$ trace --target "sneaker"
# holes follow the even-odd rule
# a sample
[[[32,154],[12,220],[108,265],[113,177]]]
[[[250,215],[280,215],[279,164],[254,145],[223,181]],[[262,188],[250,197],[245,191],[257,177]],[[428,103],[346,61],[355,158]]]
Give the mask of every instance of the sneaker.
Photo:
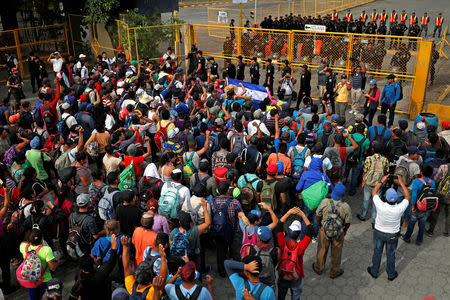
[[[416,241],[416,245],[419,246],[422,244],[422,241]]]
[[[359,220],[363,222],[367,220],[366,219],[361,217],[360,213],[359,215],[358,213],[356,217],[359,219]]]
[[[396,270],[394,277],[390,278],[387,279],[390,281],[391,281],[395,280],[398,276],[398,272]]]
[[[432,231],[428,229],[427,231],[426,229],[425,233],[428,235],[426,236],[432,237],[434,233],[432,232],[434,231]]]
[[[317,243],[317,237],[313,237],[312,239],[312,243]]]
[[[371,267],[367,267],[367,271],[371,276],[372,278],[376,279],[378,276],[373,275],[371,272]]]
[[[405,239],[405,235],[402,235],[401,237],[404,242],[409,243],[411,242],[411,240],[406,238]]]

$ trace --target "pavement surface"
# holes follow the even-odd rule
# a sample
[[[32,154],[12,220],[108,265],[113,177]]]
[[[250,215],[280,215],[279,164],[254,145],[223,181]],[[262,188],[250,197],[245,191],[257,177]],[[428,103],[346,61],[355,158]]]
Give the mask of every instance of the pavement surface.
[[[317,248],[317,244],[311,243],[305,253],[304,260],[305,277],[303,281],[303,299],[363,299],[418,300],[422,299],[427,295],[432,295],[439,299],[449,299],[450,289],[450,262],[448,254],[450,250],[450,238],[442,236],[443,226],[443,217],[441,216],[435,231],[435,235],[431,238],[425,235],[423,245],[417,246],[413,243],[407,244],[400,239],[397,250],[396,268],[399,273],[399,277],[392,282],[387,280],[385,254],[383,258],[378,279],[373,279],[365,270],[370,265],[373,251],[372,237],[373,232],[369,221],[362,222],[355,218],[362,205],[363,195],[359,188],[353,197],[345,196],[343,200],[348,202],[352,209],[352,223],[346,236],[343,249],[342,260],[342,267],[345,272],[341,277],[334,279],[329,278],[329,262],[321,277],[313,272],[311,266],[315,260]],[[391,9],[396,9],[399,13],[403,8],[409,13],[413,10],[420,17],[426,10],[432,18],[439,12],[443,12],[444,17],[449,21],[450,13],[450,7],[447,0],[420,1],[416,0],[388,0],[378,1],[352,9],[353,14],[359,14],[363,8],[369,13],[374,7],[378,10],[386,9],[389,13]],[[234,291],[229,280],[221,278],[217,273],[216,256],[214,250],[208,250],[206,257],[207,263],[212,266],[213,283],[215,299],[234,299]],[[437,75],[434,86],[428,88],[425,103],[432,103],[449,83],[448,77],[450,64],[446,59],[440,59],[436,66]],[[75,262],[67,262],[56,270],[54,276],[62,279],[64,283],[64,295],[63,299],[67,299],[78,269]],[[206,8],[188,8],[181,9],[180,17],[188,22],[207,23]],[[27,298],[27,290],[22,288],[16,292],[5,297],[5,299],[20,300]],[[25,93],[31,102],[37,99],[32,95],[29,80],[25,80]],[[0,89],[1,98],[5,96],[6,89],[3,85]],[[414,243],[417,231],[417,226],[411,239]],[[352,123],[352,116],[348,115],[348,122]],[[449,105],[450,100],[445,99],[443,103]],[[407,116],[396,116],[396,120]],[[449,46],[446,52],[450,54]],[[406,232],[404,227],[401,232]]]

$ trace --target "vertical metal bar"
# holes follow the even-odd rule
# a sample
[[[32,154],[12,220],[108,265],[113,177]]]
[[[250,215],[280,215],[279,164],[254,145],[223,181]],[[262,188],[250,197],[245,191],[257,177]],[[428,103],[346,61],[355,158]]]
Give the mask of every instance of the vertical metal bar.
[[[134,28],[134,37],[135,41],[136,57],[138,61],[139,59],[139,55],[138,46],[136,32],[136,28]]]
[[[120,26],[120,20],[116,20],[117,24],[118,36],[118,46],[121,45],[122,41],[121,41]]]
[[[127,26],[127,33],[128,41],[128,45],[129,57],[130,55],[129,59],[132,60],[131,46],[130,37],[130,30],[128,24],[126,24]]]
[[[237,54],[240,55],[241,55],[242,51],[241,47],[242,41],[242,30],[240,26],[237,30]]]
[[[64,24],[65,38],[67,50],[68,54],[70,52],[69,47],[68,37],[67,30],[67,26],[65,22]]]
[[[239,27],[242,27],[243,26],[243,22],[242,18],[243,20],[242,11],[242,3],[240,3],[239,18]]]
[[[179,58],[181,53],[180,44],[180,38],[181,40],[179,26],[177,22],[178,18],[178,11],[174,11],[175,23],[174,27],[175,33],[175,55]]]
[[[20,46],[20,42],[18,34],[18,30],[20,29],[17,29],[13,30],[14,37],[16,49],[17,58],[19,66],[19,70],[22,77],[24,76],[24,73],[22,59]]]
[[[73,34],[71,19],[71,16],[73,15],[69,14],[68,16],[69,22],[69,26],[71,38],[72,48],[72,54],[75,55],[74,43]]]
[[[347,80],[350,80],[351,62],[350,59],[352,56],[353,47],[353,43],[354,35],[350,33],[349,38],[348,53],[347,57],[347,61],[346,70]]]

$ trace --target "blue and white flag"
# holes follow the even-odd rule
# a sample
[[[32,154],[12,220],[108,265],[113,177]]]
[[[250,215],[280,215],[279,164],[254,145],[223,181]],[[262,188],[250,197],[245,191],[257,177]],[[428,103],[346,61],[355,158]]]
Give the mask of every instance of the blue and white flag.
[[[268,94],[265,87],[244,81],[233,79],[227,78],[228,84],[232,84],[238,87],[238,91],[237,94],[240,94],[242,91],[242,87],[238,84],[242,83],[246,90],[246,92],[243,96],[249,96],[253,100],[262,101],[269,96],[268,95]]]

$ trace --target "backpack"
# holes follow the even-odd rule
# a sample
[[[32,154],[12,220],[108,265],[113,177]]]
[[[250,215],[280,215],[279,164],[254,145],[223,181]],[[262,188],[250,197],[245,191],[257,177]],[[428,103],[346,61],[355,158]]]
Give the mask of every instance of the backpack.
[[[157,194],[157,190],[158,184],[162,183],[161,179],[157,178],[148,178],[144,177],[143,182],[143,187],[141,191],[140,192],[140,199],[139,208],[144,211],[147,211],[147,204],[149,200],[154,199],[159,199],[159,195]]]
[[[43,111],[42,115],[43,119],[44,120],[46,124],[49,124],[54,123],[55,119],[56,121],[56,117],[51,108],[51,107],[50,103],[49,105],[44,105],[43,107]]]
[[[225,167],[223,166],[227,165],[226,155],[223,154],[223,151],[219,156],[218,152],[214,152],[212,156],[212,160],[214,161],[215,159],[215,165],[214,163],[215,168],[221,167]]]
[[[4,152],[3,161],[6,165],[11,166],[14,162],[14,161],[16,154],[16,148],[17,144],[13,144]]]
[[[133,163],[132,163],[124,169],[119,176],[120,182],[118,185],[119,189],[122,191],[129,189],[135,186],[136,184],[136,177],[133,165]]]
[[[218,184],[222,181],[225,181],[226,179],[226,174],[228,170],[228,168],[219,166],[214,169],[213,174],[217,184]]]
[[[89,188],[89,193],[90,205],[92,208],[94,217],[95,217],[99,216],[99,212],[98,207],[99,202],[103,196],[107,187],[104,183],[99,186],[91,185]]]
[[[175,187],[172,182],[168,182],[168,187],[161,196],[158,202],[159,206],[158,213],[168,219],[173,219],[177,217],[177,211],[179,204],[179,191],[183,186],[180,184]]]
[[[171,255],[179,257],[183,257],[187,251],[188,255],[191,251],[191,249],[186,230],[182,232],[181,233],[177,227],[176,229],[174,229],[175,233],[174,237],[171,243],[170,250]]]
[[[214,131],[210,133],[209,140],[209,151],[210,153],[214,153],[214,152],[219,150],[220,149],[219,142],[219,133]]]
[[[246,146],[245,145],[244,140],[246,136],[243,134],[241,135],[237,134],[233,135],[233,136],[231,140],[233,144],[233,150],[232,152],[240,156],[240,155],[242,151]]]
[[[38,102],[36,102],[33,108],[32,113],[35,120],[40,119],[42,116],[42,107],[44,104],[44,103],[38,100]]]
[[[377,184],[385,174],[384,173],[385,169],[384,168],[384,157],[378,154],[378,157],[375,157],[376,153],[375,155],[367,157],[366,160],[370,160],[371,162],[370,164],[371,166],[368,171],[364,174],[363,180],[365,184],[371,187],[373,187],[377,185]]]
[[[331,209],[332,210],[328,212],[328,216],[324,223],[323,228],[325,234],[328,239],[333,240],[334,240],[340,237],[343,232],[344,222],[343,220],[336,209],[335,205],[333,200],[330,199]]]
[[[315,210],[326,196],[328,192],[329,187],[327,182],[325,181],[323,177],[322,176],[322,180],[315,183],[310,186],[302,191],[301,193],[304,204],[311,210]]]
[[[58,131],[61,136],[66,137],[70,134],[70,130],[67,125],[66,121],[70,116],[70,115],[60,121],[57,125]]]
[[[244,279],[244,283],[245,289],[247,289],[255,300],[259,300],[262,293],[267,286],[263,283],[261,282],[258,288],[255,293],[252,292],[250,288],[250,285],[247,279]]]
[[[399,99],[396,100],[399,101],[403,99],[403,89],[401,85],[397,84],[394,87],[395,95],[397,92],[397,86],[400,90],[400,94]]]
[[[194,157],[195,152],[192,152],[189,157],[188,159],[185,154],[187,154],[186,152],[183,156],[184,161],[183,172],[184,177],[188,180],[189,180],[192,175],[197,172],[197,170],[192,161],[193,155]]]
[[[171,122],[170,122],[164,127],[162,127],[162,123],[160,121],[159,126],[160,124],[160,129],[155,133],[154,138],[155,143],[158,148],[161,149],[161,148],[168,139],[167,136],[167,129]]]
[[[438,198],[434,190],[431,186],[430,184],[431,182],[431,178],[427,183],[423,178],[419,178],[423,185],[417,197],[416,206],[419,211],[434,211],[437,209],[438,205]]]
[[[292,162],[292,177],[296,179],[300,178],[304,170],[305,156],[307,148],[305,146],[302,152],[298,152],[296,148],[296,146],[292,147],[294,154],[294,158]]]
[[[114,195],[118,193],[120,191],[116,190],[110,193],[107,188],[106,188],[102,197],[98,203],[98,215],[101,219],[105,221],[108,220],[115,219],[115,211],[114,207],[113,200]]]
[[[212,225],[211,235],[216,238],[219,238],[228,243],[232,241],[234,233],[228,214],[228,207],[233,199],[227,198],[226,203],[219,206],[216,202],[217,198],[212,201],[212,205],[214,208],[215,213],[214,213],[212,221]]]
[[[257,177],[250,181],[247,180],[247,174],[244,174],[244,178],[246,182],[246,184],[240,189],[241,193],[241,194],[245,195],[245,197],[241,197],[240,201],[241,201],[242,208],[244,211],[248,211],[253,210],[256,204],[256,199],[257,197],[256,192],[253,187],[253,183],[260,179]]]
[[[142,292],[137,292],[138,283],[135,281],[133,285],[132,292],[130,296],[129,295],[129,300],[145,300],[152,286],[151,285],[148,287]]]
[[[277,180],[269,184],[265,179],[263,183],[262,189],[260,194],[261,202],[265,203],[270,206],[273,210],[276,210],[277,206],[277,202],[275,198],[275,186],[277,182]]]
[[[70,154],[70,150],[67,150],[67,151],[60,155],[55,161],[55,168],[58,172],[66,168],[71,166]]]
[[[72,213],[71,219],[72,217],[72,226],[67,238],[66,245],[67,251],[69,256],[75,260],[84,255],[84,253],[80,248],[79,244],[81,239],[81,233],[83,224],[88,217],[87,215],[83,217],[83,218],[79,223],[75,223],[74,218]]]
[[[450,164],[447,164],[447,173],[446,175],[440,182],[437,189],[439,195],[441,195],[447,204],[450,199]]]
[[[175,285],[175,289],[176,295],[178,300],[197,300],[201,292],[203,287],[199,285],[197,285],[193,293],[187,298],[183,295],[181,291],[180,284],[176,284],[178,285]]]
[[[361,158],[362,151],[361,151],[363,143],[365,142],[366,138],[364,137],[356,144],[358,144],[358,148],[356,149],[351,153],[347,156],[346,163],[349,168],[353,168],[359,165]]]
[[[198,212],[201,207],[201,205],[196,206],[198,207],[193,208],[191,204],[191,199],[187,199],[187,211],[190,215],[192,222],[194,225],[198,225],[198,218],[199,220]]]
[[[259,275],[259,280],[263,283],[270,286],[274,284],[276,280],[275,267],[271,256],[271,252],[272,252],[274,248],[271,248],[268,250],[263,251],[256,246],[253,246],[256,251],[256,255],[260,257],[261,259],[262,265],[262,269]]]
[[[411,183],[413,179],[409,171],[409,167],[412,162],[408,162],[406,159],[402,159],[397,165],[397,167],[394,174],[401,177],[403,182],[405,185],[406,186],[410,186]]]
[[[378,131],[377,127],[374,127],[374,130],[375,134],[374,138],[371,143],[373,144],[376,143],[383,145],[385,144],[384,140],[384,136],[387,128],[385,126],[383,129],[380,135],[378,132]]]
[[[24,215],[24,210],[27,206],[32,204],[32,202],[31,202],[14,211],[11,216],[10,221],[7,226],[7,230],[10,235],[18,237],[20,234],[20,229],[21,223],[22,225],[25,220]]]
[[[248,226],[245,226],[243,240],[241,248],[241,256],[243,259],[246,255],[246,251],[247,247],[256,245],[257,239],[257,232],[256,230],[252,233],[254,234],[249,235],[247,230]],[[257,227],[255,227],[255,229],[259,228]]]
[[[316,140],[316,133],[312,132],[308,132],[306,135],[305,143],[308,148],[311,149],[312,149],[315,144]]]
[[[197,173],[194,174],[195,182],[194,186],[198,184],[200,184],[204,186],[206,189],[207,183],[207,182],[211,177],[208,175],[207,175],[201,180],[200,181],[199,174]]]
[[[77,167],[73,166],[69,166],[69,167],[64,168],[59,171],[58,172],[59,185],[67,184],[71,185],[69,184],[73,183],[73,180],[76,175]]]
[[[148,262],[150,264],[151,270],[153,276],[157,276],[159,275],[154,272],[154,265],[157,260],[161,258],[160,254],[159,253],[157,254],[154,252],[157,255],[152,255],[152,250],[155,249],[150,246],[148,246],[144,251],[143,257],[144,261]]]
[[[24,260],[19,266],[16,272],[18,282],[24,287],[29,288],[35,288],[39,286],[43,282],[44,278],[45,269],[42,268],[42,263],[40,259],[37,254],[43,246],[41,245],[35,250],[28,251],[30,245],[27,245],[25,249],[26,255]]]
[[[406,144],[401,139],[395,140],[391,139],[388,143],[387,149],[390,149],[388,154],[387,155],[389,162],[393,163],[397,162],[400,157],[401,156],[405,154],[404,150],[406,150]],[[392,145],[391,147],[389,146]]]
[[[279,276],[280,279],[288,281],[295,281],[301,278],[301,268],[298,255],[299,255],[299,248],[298,243],[293,250],[288,247],[289,242],[286,241],[278,264]]]

